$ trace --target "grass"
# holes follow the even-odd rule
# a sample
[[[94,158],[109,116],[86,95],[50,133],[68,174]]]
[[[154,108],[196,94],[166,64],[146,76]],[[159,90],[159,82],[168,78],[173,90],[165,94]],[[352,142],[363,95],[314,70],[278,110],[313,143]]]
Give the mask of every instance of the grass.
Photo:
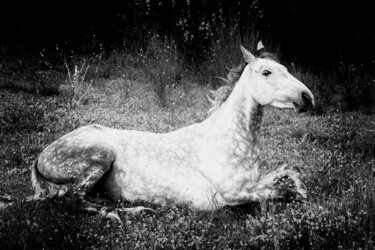
[[[66,133],[80,126],[96,123],[116,128],[146,130],[157,132],[167,132],[205,119],[208,103],[205,98],[206,90],[198,86],[190,87],[179,85],[168,89],[169,104],[164,108],[154,104],[161,103],[152,83],[119,77],[109,79],[96,79],[82,101],[72,109],[63,91],[58,95],[42,95],[38,93],[0,89],[0,159],[0,194],[9,194],[17,198],[16,205],[0,213],[0,249],[59,249],[63,248],[124,249],[226,249],[230,248],[237,249],[302,249],[373,248],[375,239],[375,163],[375,142],[374,117],[356,112],[344,113],[329,112],[322,116],[314,116],[269,108],[266,109],[261,135],[262,147],[261,171],[269,171],[284,163],[300,166],[310,194],[310,204],[263,203],[253,214],[246,213],[247,209],[225,209],[213,212],[198,212],[184,206],[164,207],[147,204],[157,211],[156,216],[121,214],[124,225],[78,211],[73,200],[59,199],[38,203],[26,204],[21,200],[32,193],[29,167],[38,154],[51,142]],[[144,204],[140,203],[124,205],[129,206]]]

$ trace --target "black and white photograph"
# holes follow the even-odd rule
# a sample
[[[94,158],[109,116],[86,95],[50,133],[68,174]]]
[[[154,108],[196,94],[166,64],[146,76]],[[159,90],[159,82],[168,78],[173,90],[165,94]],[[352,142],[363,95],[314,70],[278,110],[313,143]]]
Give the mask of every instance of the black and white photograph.
[[[375,249],[375,13],[371,1],[303,0],[220,0],[22,1],[3,1],[0,8],[0,249],[268,249]]]

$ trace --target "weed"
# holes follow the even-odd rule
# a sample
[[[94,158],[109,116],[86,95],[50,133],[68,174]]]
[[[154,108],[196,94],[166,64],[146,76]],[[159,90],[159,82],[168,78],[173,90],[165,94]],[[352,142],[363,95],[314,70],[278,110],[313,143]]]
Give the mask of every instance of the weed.
[[[76,64],[74,67],[74,71],[72,73],[67,64],[66,62],[65,64],[67,71],[69,83],[68,84],[70,93],[68,94],[69,98],[68,102],[71,109],[79,105],[87,94],[91,87],[93,82],[92,78],[88,85],[84,88],[86,77],[87,72],[89,68],[89,65],[86,65],[86,59],[83,59],[83,60],[80,67],[79,68]]]
[[[145,73],[147,80],[151,82],[153,87],[159,98],[162,107],[167,107],[167,88],[174,87],[179,80],[181,72],[176,45],[173,40],[167,38],[167,37],[162,38],[156,34],[151,37],[149,42],[145,51],[141,50],[139,55],[142,63],[143,64],[142,69]]]

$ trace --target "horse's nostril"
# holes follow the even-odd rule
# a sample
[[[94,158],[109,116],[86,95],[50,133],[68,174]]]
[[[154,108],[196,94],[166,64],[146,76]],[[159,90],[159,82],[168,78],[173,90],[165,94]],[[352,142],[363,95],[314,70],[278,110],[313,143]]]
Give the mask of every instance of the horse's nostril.
[[[302,99],[304,102],[304,103],[308,105],[308,104],[312,104],[312,99],[308,93],[307,92],[303,92],[301,95]]]

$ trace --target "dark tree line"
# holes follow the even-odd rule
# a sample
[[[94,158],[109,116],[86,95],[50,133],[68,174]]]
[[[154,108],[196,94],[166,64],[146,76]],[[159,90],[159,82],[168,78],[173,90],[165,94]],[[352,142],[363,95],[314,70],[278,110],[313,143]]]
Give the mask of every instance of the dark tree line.
[[[61,48],[85,51],[99,49],[109,50],[140,45],[153,32],[172,37],[185,55],[199,57],[210,45],[209,37],[220,29],[225,28],[236,29],[236,32],[245,33],[247,29],[257,29],[260,38],[269,37],[281,46],[284,57],[291,59],[297,58],[303,62],[317,66],[330,66],[341,61],[360,63],[372,60],[375,54],[375,22],[369,3],[337,1],[309,0],[252,0],[248,1],[210,0],[133,0],[120,2],[106,1],[95,2],[89,1],[49,1],[37,2],[33,1],[23,2],[13,1],[0,7],[0,22],[1,34],[0,43],[2,51],[8,55],[33,52],[37,52],[46,48],[52,48],[57,45]]]

